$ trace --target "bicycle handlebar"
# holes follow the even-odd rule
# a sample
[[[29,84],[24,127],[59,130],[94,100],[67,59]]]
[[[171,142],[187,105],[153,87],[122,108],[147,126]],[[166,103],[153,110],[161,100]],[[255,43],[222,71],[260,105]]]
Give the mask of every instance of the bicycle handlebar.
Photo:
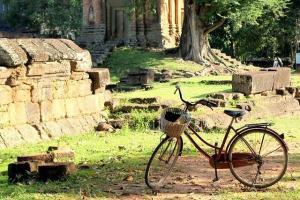
[[[181,89],[179,85],[180,84],[176,84],[176,89],[174,94],[178,93],[176,92],[179,91],[179,95],[182,102],[186,104],[187,108],[188,107],[192,106],[193,107],[199,104],[201,104],[208,107],[213,110],[212,106],[213,107],[217,107],[217,104],[208,100],[202,99],[201,99],[198,101],[194,103],[184,100],[182,94]]]

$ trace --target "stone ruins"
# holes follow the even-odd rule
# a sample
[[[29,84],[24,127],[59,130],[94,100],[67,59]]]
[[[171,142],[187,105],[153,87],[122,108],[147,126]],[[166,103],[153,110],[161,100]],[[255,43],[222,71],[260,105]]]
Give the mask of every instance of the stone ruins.
[[[130,12],[130,0],[111,0],[107,1],[101,0],[83,0],[83,27],[81,35],[77,40],[78,44],[91,50],[93,55],[93,60],[98,60],[99,63],[104,59],[103,57],[109,50],[111,48],[121,42],[126,44],[167,48],[174,47],[179,43],[179,39],[181,32],[184,14],[184,4],[183,0],[157,0],[157,4],[153,7],[148,0],[142,9],[135,9],[134,12]],[[155,12],[150,12],[150,10],[155,10]]]
[[[97,125],[101,118],[100,113],[104,106],[105,98],[105,86],[110,82],[110,78],[108,69],[91,69],[92,65],[91,56],[89,52],[80,48],[76,44],[69,40],[61,39],[0,39],[0,135],[0,148],[8,147],[24,143],[35,142],[59,137],[63,135],[70,135],[77,134],[91,130]]]

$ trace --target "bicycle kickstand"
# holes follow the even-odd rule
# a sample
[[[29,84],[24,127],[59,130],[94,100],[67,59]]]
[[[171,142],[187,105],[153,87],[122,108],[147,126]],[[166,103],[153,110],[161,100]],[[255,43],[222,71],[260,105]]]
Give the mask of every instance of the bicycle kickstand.
[[[215,179],[214,177],[213,182],[219,181],[219,179],[217,169],[217,149],[215,149],[215,157],[214,161],[215,175]],[[218,145],[218,143],[215,143],[216,148]]]

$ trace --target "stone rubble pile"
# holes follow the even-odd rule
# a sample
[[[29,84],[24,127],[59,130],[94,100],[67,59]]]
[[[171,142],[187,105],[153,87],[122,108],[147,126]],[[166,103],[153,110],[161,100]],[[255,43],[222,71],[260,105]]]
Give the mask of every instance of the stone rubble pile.
[[[90,53],[82,49],[70,40],[60,39],[9,39],[1,38],[0,43],[0,148],[14,146],[22,143],[33,142],[55,138],[65,135],[72,135],[88,131],[95,127],[101,118],[100,113],[104,106],[106,92],[104,87],[110,82],[110,78],[108,69],[92,68],[92,62]]]

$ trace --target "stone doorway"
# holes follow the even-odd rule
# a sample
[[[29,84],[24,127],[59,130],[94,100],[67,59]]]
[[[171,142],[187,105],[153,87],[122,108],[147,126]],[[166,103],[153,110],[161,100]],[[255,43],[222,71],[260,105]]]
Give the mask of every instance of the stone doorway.
[[[124,8],[114,8],[112,12],[112,20],[111,27],[113,39],[118,40],[126,40],[128,37],[128,25],[129,27],[128,17],[126,13]]]

